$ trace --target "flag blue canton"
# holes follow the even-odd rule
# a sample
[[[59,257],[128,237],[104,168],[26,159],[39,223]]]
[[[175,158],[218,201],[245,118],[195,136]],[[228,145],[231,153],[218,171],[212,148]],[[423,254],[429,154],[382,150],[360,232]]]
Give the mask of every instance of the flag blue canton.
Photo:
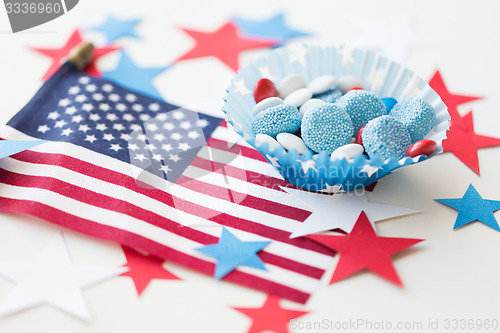
[[[29,103],[9,121],[8,125],[30,136],[45,140],[69,142],[134,165],[174,182],[179,178],[205,144],[222,119],[184,109],[123,88],[106,80],[84,75],[69,63],[65,63],[42,87]]]

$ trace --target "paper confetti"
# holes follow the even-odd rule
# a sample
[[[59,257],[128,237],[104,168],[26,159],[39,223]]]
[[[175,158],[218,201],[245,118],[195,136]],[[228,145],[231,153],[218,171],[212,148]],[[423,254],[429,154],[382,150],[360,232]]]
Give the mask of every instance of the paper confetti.
[[[158,67],[140,67],[135,64],[125,51],[122,51],[119,63],[115,69],[111,71],[106,71],[103,73],[104,77],[132,90],[138,91],[151,97],[163,100],[163,99],[160,93],[154,85],[152,81],[154,77],[167,70],[170,66]]]
[[[290,321],[304,315],[309,313],[308,311],[292,310],[283,308],[280,304],[280,298],[273,296],[268,296],[264,304],[258,308],[250,308],[234,307],[232,308],[242,313],[252,319],[252,323],[247,333],[257,333],[264,332],[285,333],[290,332],[289,329]]]
[[[345,236],[325,235],[310,235],[308,237],[322,244],[327,247],[340,253],[339,261],[330,282],[331,284],[348,277],[364,269],[367,269],[396,284],[402,286],[402,283],[394,267],[390,256],[424,240],[420,239],[398,238],[377,236],[373,227],[364,212],[361,213],[351,233]]]
[[[500,231],[499,225],[493,213],[494,212],[500,209],[500,201],[496,200],[487,200],[482,198],[472,184],[470,184],[466,192],[462,198],[450,199],[436,199],[434,200],[448,206],[458,211],[457,219],[453,228],[454,230],[464,225],[475,221],[479,221],[492,228],[498,231]]]
[[[105,267],[76,265],[72,264],[61,233],[59,233],[34,262],[29,263],[0,260],[0,274],[17,284],[14,290],[0,303],[0,316],[8,315],[44,303],[48,304],[82,319],[89,319],[89,313],[85,303],[81,289],[124,272],[127,268],[117,267]]]
[[[123,266],[129,268],[129,270],[121,275],[130,277],[133,281],[137,291],[138,295],[141,295],[153,279],[172,280],[179,280],[180,278],[166,270],[162,265],[164,260],[149,255],[145,255],[131,248],[121,246],[128,262]]]
[[[120,38],[125,37],[139,38],[139,36],[134,32],[136,25],[142,20],[138,19],[122,20],[118,19],[111,15],[109,15],[107,19],[103,24],[96,26],[88,28],[88,30],[98,31],[105,34],[107,43],[114,42]]]
[[[263,39],[244,37],[238,31],[236,26],[232,23],[228,22],[214,32],[205,32],[182,28],[184,32],[194,39],[196,45],[176,60],[179,61],[193,59],[210,56],[216,57],[222,62],[235,71],[239,69],[238,62],[238,58],[240,53],[246,50],[275,46],[278,44],[273,41]]]
[[[447,139],[443,141],[443,151],[451,153],[478,175],[480,174],[478,155],[477,150],[481,148],[485,148],[497,146],[500,146],[500,138],[496,138],[479,135],[476,134],[474,130],[473,117],[472,111],[462,118],[463,127],[453,121],[450,129],[447,133]]]
[[[283,190],[299,199],[307,205],[312,208],[313,212],[292,234],[289,238],[293,238],[338,228],[350,234],[361,211],[365,211],[369,217],[370,221],[374,222],[395,217],[416,213],[419,211],[403,207],[379,204],[368,202],[366,194],[358,195],[354,193],[345,193],[333,195],[322,194],[295,189],[282,187]]]

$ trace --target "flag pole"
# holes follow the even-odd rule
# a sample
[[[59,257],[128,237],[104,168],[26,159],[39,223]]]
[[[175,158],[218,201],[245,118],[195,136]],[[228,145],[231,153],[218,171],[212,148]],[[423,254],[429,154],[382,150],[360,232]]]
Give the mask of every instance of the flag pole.
[[[72,64],[80,70],[82,70],[90,61],[91,60],[94,49],[94,47],[92,43],[87,42],[78,47],[74,53],[68,58],[68,62],[72,63]]]

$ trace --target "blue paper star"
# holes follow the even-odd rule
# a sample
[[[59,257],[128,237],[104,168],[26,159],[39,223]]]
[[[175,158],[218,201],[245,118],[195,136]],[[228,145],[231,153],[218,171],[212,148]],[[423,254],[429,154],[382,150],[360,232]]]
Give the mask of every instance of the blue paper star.
[[[434,199],[436,201],[458,210],[458,215],[453,229],[455,229],[469,223],[477,220],[498,231],[500,231],[499,225],[493,213],[494,212],[500,209],[500,201],[483,199],[472,184],[471,184],[462,198],[452,199]]]
[[[196,250],[217,259],[214,275],[215,279],[220,279],[235,269],[238,265],[243,265],[260,269],[267,270],[264,266],[262,260],[255,254],[271,242],[244,242],[235,237],[230,231],[223,227],[222,232],[218,243],[205,246]]]
[[[3,158],[13,155],[31,148],[35,146],[39,145],[45,142],[40,140],[36,141],[28,141],[0,140],[0,159]]]
[[[136,25],[140,22],[140,19],[124,20],[119,20],[111,15],[109,15],[106,22],[98,26],[92,27],[88,29],[103,32],[106,36],[106,43],[110,43],[122,37],[128,37],[139,38],[139,36],[135,34],[134,29]]]
[[[263,21],[255,21],[246,19],[239,17],[235,17],[233,20],[234,24],[238,27],[242,34],[249,37],[264,38],[275,40],[282,44],[289,39],[309,35],[308,33],[293,29],[287,26],[284,19],[284,14],[282,13]]]
[[[137,66],[124,51],[122,51],[120,60],[118,66],[112,71],[104,71],[103,76],[107,79],[111,80],[125,87],[145,94],[155,98],[163,100],[161,95],[152,83],[152,79],[169,68],[169,66],[163,67],[158,67],[142,68]]]

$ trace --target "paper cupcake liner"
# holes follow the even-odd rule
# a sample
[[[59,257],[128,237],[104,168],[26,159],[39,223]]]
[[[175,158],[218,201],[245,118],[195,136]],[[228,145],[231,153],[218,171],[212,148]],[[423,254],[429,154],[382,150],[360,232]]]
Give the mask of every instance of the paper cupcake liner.
[[[267,158],[287,181],[302,188],[313,191],[322,191],[334,188],[349,191],[369,185],[399,168],[423,161],[443,151],[442,142],[446,137],[446,132],[449,128],[450,116],[445,105],[437,93],[423,80],[412,71],[398,63],[371,51],[355,48],[328,46],[297,45],[293,47],[285,47],[273,50],[265,56],[241,69],[233,79],[228,89],[223,110],[226,114],[227,121],[232,124],[236,131]],[[280,146],[271,152],[266,142],[257,147],[252,127],[252,110],[255,105],[253,95],[240,86],[253,87],[259,79],[266,77],[272,80],[277,86],[283,78],[292,73],[301,74],[308,83],[316,77],[326,74],[331,74],[338,78],[347,75],[355,76],[362,81],[365,89],[372,91],[381,97],[392,97],[399,101],[406,97],[417,96],[433,106],[436,117],[433,127],[426,139],[434,140],[437,144],[437,150],[429,157],[422,155],[414,158],[406,157],[401,159],[391,158],[384,160],[363,155],[351,160],[342,159],[331,161],[328,153],[316,154],[309,150],[300,156],[295,150],[287,151]]]

